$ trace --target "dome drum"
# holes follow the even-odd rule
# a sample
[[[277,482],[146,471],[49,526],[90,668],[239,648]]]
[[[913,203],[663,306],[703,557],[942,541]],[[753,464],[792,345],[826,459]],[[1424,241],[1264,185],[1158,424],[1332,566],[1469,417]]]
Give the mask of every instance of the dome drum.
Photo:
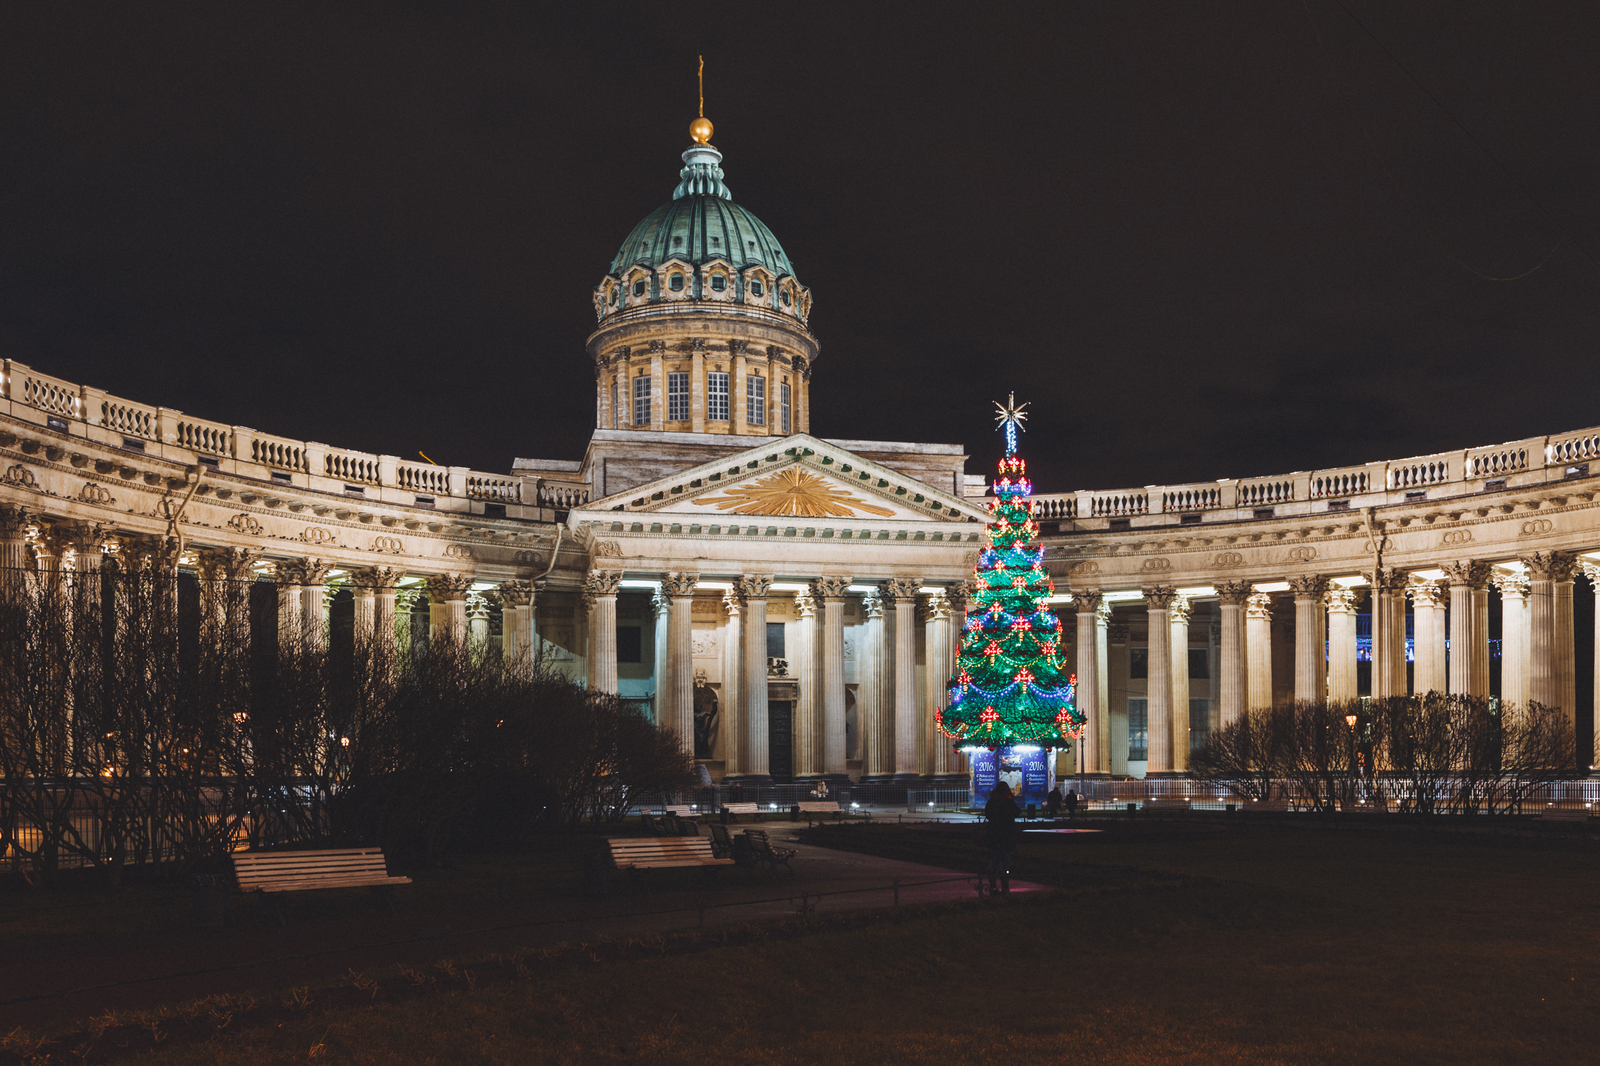
[[[596,428],[612,430],[770,436],[809,431],[809,377],[819,346],[807,326],[812,299],[775,236],[753,214],[733,202],[720,166],[721,153],[704,142],[683,153],[684,166],[672,200],[649,214],[627,237],[592,296],[599,325],[587,343],[596,367]]]

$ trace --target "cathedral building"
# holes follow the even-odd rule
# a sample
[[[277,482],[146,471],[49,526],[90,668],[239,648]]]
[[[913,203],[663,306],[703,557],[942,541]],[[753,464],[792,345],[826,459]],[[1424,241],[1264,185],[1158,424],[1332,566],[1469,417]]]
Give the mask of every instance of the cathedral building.
[[[103,566],[139,565],[205,582],[243,582],[274,598],[281,628],[348,626],[356,639],[407,640],[418,632],[544,658],[593,688],[622,695],[674,730],[713,779],[757,783],[821,779],[965,784],[964,759],[932,725],[951,673],[977,552],[985,544],[986,478],[968,474],[962,446],[813,437],[810,381],[830,365],[808,325],[813,298],[777,237],[732,197],[708,121],[696,121],[672,197],[629,232],[593,293],[594,432],[563,459],[516,458],[504,474],[438,466],[269,434],[115,396],[8,359],[0,399],[0,568],[60,583]],[[1600,429],[1278,476],[1035,496],[1088,730],[1058,757],[1059,774],[1183,775],[1192,747],[1251,707],[1289,698],[1342,698],[1440,690],[1566,707],[1582,743],[1594,737],[1595,612],[1575,609],[1575,577],[1600,575]]]

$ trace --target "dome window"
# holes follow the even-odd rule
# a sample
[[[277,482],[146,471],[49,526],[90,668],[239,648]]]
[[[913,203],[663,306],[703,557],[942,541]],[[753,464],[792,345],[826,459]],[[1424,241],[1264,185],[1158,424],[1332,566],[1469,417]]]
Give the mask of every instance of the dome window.
[[[684,275],[677,273],[670,275],[669,284],[671,291],[680,292],[684,289]]]
[[[788,307],[791,303],[791,299],[789,291],[784,289],[781,293],[781,299],[783,306]]]
[[[646,288],[646,281],[642,278],[635,281],[633,288],[633,294],[637,297],[641,297],[645,294]]]
[[[728,284],[725,276],[721,274],[714,274],[711,279],[711,286],[714,292],[724,292]]]
[[[763,295],[764,291],[762,283],[758,280],[752,280],[749,284],[749,289],[752,295],[759,297]]]
[[[673,236],[673,246],[676,248],[681,247],[683,243],[683,238],[680,236]]]
[[[611,306],[616,307],[618,300],[618,290],[614,288],[610,291],[609,302]]]
[[[712,236],[710,239],[712,246],[720,246],[720,237]]]

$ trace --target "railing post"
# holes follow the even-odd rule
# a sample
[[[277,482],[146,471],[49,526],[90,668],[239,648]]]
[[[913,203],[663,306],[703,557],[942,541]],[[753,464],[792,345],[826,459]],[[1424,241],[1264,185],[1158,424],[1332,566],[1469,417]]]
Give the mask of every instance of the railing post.
[[[378,455],[379,484],[384,487],[393,487],[397,485],[399,457],[390,455]]]
[[[447,485],[446,494],[453,497],[463,497],[467,496],[466,487],[466,482],[470,467],[452,466],[445,468],[447,476]]]
[[[232,427],[233,459],[249,462],[254,462],[253,447],[256,431],[251,428],[237,425]]]
[[[308,474],[313,477],[327,477],[327,460],[328,446],[319,442],[307,441],[304,445],[304,455]]]

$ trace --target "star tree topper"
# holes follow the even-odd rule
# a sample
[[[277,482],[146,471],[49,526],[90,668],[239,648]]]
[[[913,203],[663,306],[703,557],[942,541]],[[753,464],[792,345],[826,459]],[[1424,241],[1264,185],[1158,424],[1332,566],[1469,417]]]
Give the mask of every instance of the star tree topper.
[[[1022,423],[1026,421],[1027,416],[1025,412],[1028,403],[1017,404],[1013,392],[1008,394],[1008,400],[1004,405],[996,401],[996,418],[999,428],[1004,431],[1006,438],[1006,456],[1016,455],[1017,446],[1017,434],[1023,430]]]

